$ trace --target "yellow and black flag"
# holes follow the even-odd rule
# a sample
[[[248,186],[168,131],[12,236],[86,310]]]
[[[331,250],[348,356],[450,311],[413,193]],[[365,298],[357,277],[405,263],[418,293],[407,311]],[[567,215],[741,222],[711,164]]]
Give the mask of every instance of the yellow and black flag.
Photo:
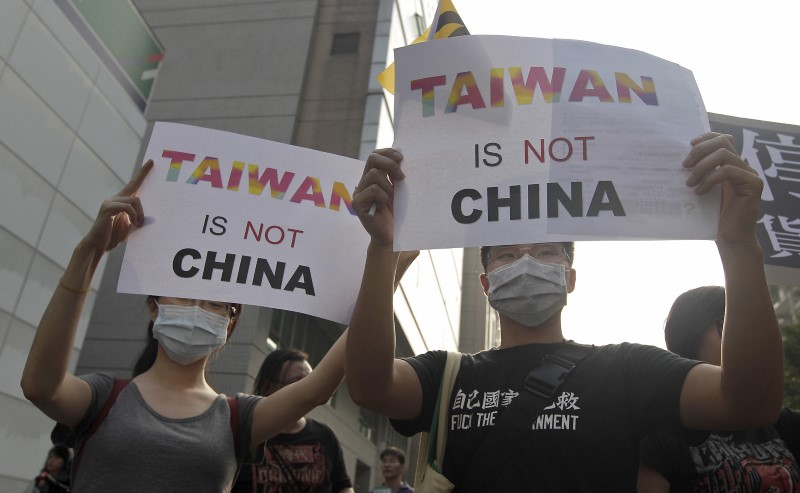
[[[470,34],[453,4],[451,0],[440,0],[431,26],[422,34],[414,40],[411,44],[415,44],[435,39],[441,39]],[[382,72],[376,77],[381,86],[390,93],[394,95],[395,89],[395,74],[394,63],[392,63]],[[435,29],[431,28],[435,25]]]

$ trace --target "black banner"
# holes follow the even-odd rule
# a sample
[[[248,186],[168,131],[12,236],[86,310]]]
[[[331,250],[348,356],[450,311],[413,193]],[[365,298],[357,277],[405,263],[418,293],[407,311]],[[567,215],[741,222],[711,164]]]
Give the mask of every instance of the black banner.
[[[723,115],[709,114],[711,129],[716,132],[731,134],[736,139],[736,146],[741,156],[764,179],[764,187],[759,215],[757,233],[759,242],[763,250],[768,282],[772,284],[800,286],[800,126],[737,118]]]

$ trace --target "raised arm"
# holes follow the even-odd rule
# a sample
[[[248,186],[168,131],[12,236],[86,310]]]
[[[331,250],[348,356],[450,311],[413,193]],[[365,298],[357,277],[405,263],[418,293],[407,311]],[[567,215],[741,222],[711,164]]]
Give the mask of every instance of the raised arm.
[[[347,350],[346,369],[350,394],[357,404],[392,418],[409,419],[419,414],[422,398],[421,386],[415,371],[408,363],[395,358],[395,341],[393,303],[393,291],[399,254],[393,252],[393,198],[394,182],[404,177],[400,168],[401,154],[393,149],[380,149],[370,155],[353,201],[353,205],[371,238],[367,253],[363,279],[351,322]],[[399,263],[398,279],[413,258],[414,253],[407,253]],[[374,206],[374,214],[368,213]]]
[[[253,427],[251,443],[258,444],[278,433],[315,407],[327,402],[340,384],[345,372],[345,353],[349,328],[337,341],[320,363],[309,375],[295,383],[286,386],[260,401],[254,410]],[[420,252],[403,252],[392,290],[396,289],[402,276],[419,253]],[[348,488],[341,491],[353,491]]]
[[[21,386],[25,397],[51,418],[70,427],[75,426],[84,415],[91,401],[91,391],[87,383],[67,372],[69,361],[80,316],[96,267],[104,254],[126,240],[133,227],[143,225],[144,215],[140,199],[135,195],[152,167],[152,161],[148,161],[135,174],[129,183],[115,196],[104,201],[90,230],[76,247],[69,263],[41,319],[22,375]]]
[[[723,333],[721,366],[699,365],[690,371],[684,384],[681,397],[681,416],[685,426],[703,429],[739,429],[754,428],[774,424],[780,412],[783,389],[783,353],[781,336],[766,283],[761,249],[756,239],[756,223],[763,183],[756,173],[740,158],[729,135],[708,133],[694,140],[684,166],[692,170],[686,185],[696,187],[696,193],[704,193],[718,183],[722,188],[722,201],[716,242],[725,274],[726,302]]]
[[[254,410],[251,437],[251,445],[257,445],[272,437],[302,417],[314,408],[327,402],[339,386],[344,376],[345,345],[348,337],[347,329],[338,339],[316,367],[309,375],[296,382],[286,386],[259,401]]]

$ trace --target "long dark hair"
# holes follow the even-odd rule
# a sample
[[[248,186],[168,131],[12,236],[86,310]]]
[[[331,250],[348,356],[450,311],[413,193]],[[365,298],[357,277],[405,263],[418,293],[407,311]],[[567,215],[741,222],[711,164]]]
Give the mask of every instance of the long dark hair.
[[[151,368],[155,362],[158,352],[158,341],[153,336],[153,329],[154,321],[151,320],[148,325],[146,346],[140,354],[133,368],[132,377],[135,377],[145,372]]]
[[[282,371],[284,363],[292,361],[308,361],[308,354],[298,349],[276,349],[267,356],[262,363],[253,385],[253,395],[267,395],[267,389],[274,384],[279,388],[281,384]]]

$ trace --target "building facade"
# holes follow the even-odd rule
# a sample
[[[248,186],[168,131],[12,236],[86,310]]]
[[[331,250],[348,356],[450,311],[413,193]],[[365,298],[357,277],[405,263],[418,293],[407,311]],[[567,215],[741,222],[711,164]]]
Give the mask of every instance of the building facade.
[[[0,187],[0,491],[23,491],[44,463],[50,445],[49,434],[53,423],[24,400],[19,383],[25,360],[41,316],[75,246],[91,225],[102,199],[117,192],[129,178],[148,125],[141,110],[142,94],[136,100],[130,96],[133,85],[119,83],[120,64],[111,56],[102,59],[65,12],[61,1],[12,0],[0,2],[0,165],[3,175]],[[100,274],[95,278],[72,352],[72,367],[76,364],[102,280]],[[125,20],[140,34],[147,29],[135,10],[129,7]],[[154,73],[138,75],[150,84]]]

